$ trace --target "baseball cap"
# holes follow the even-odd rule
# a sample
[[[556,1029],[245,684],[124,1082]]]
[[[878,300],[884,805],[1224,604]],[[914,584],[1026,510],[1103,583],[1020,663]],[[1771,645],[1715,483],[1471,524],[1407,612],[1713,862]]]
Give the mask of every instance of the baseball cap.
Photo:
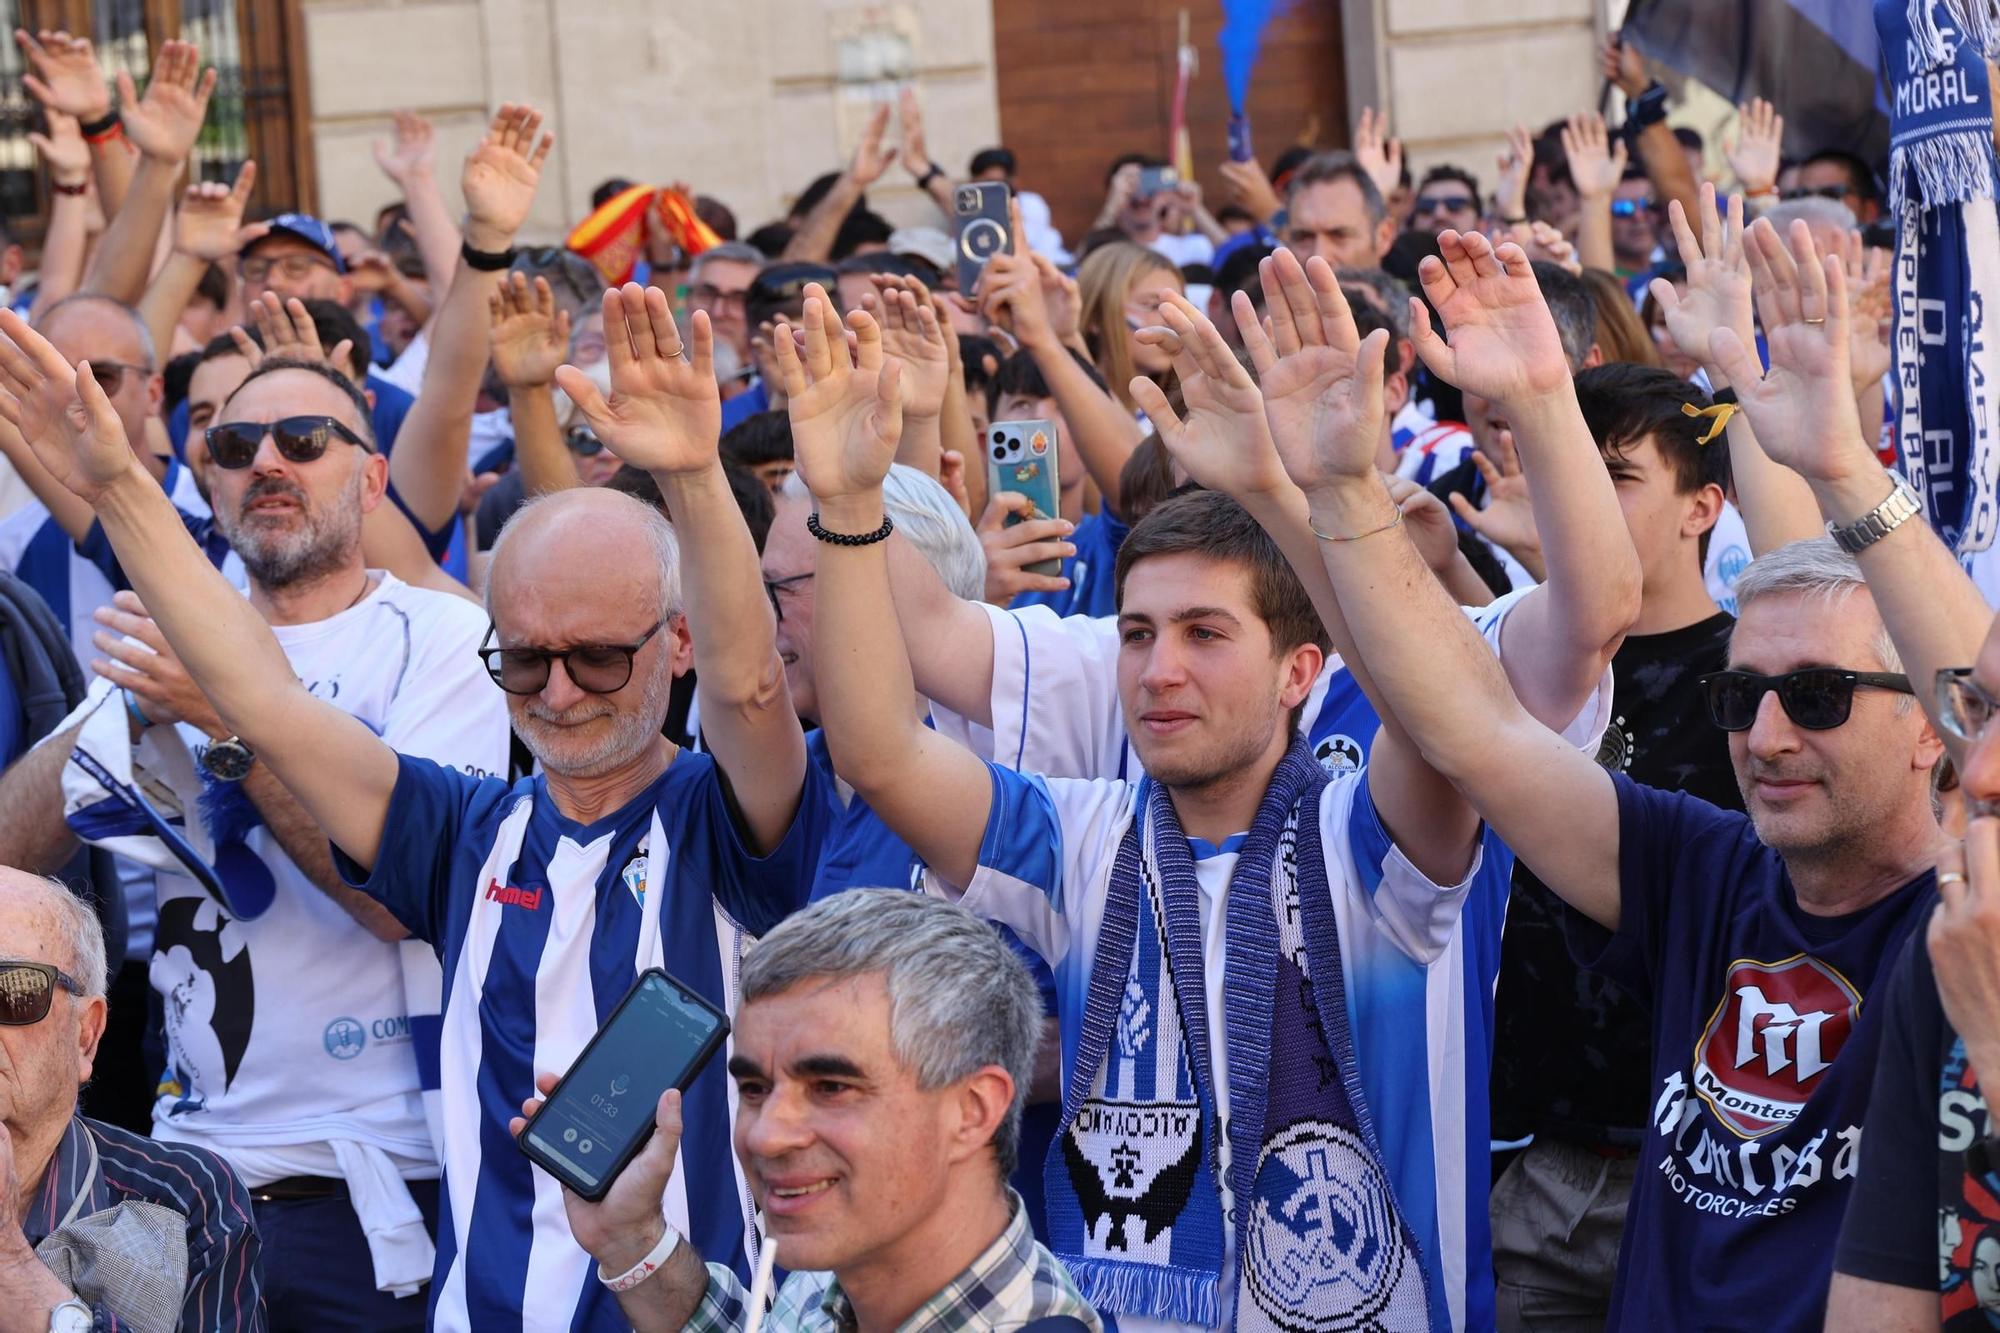
[[[891,253],[902,256],[913,256],[923,260],[940,274],[951,270],[955,262],[955,248],[951,237],[937,227],[920,226],[899,229],[892,233],[888,242]]]
[[[302,213],[283,213],[267,220],[267,225],[271,234],[285,234],[300,239],[326,255],[332,263],[336,272],[346,274],[347,266],[329,226],[319,219]]]

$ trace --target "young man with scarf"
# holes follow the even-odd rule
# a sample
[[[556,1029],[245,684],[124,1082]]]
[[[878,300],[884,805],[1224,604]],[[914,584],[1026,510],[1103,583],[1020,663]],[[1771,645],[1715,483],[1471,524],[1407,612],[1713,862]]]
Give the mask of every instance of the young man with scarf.
[[[890,592],[880,485],[899,436],[898,366],[885,360],[872,322],[856,316],[858,367],[822,294],[813,293],[804,315],[804,362],[787,334],[776,339],[801,466],[819,501],[816,654],[822,719],[837,769],[930,866],[930,887],[1015,930],[1056,969],[1066,1077],[1063,1128],[1047,1176],[1051,1242],[1087,1297],[1127,1329],[1223,1326],[1273,1330],[1346,1317],[1400,1330],[1450,1327],[1440,1274],[1428,1267],[1399,1208],[1353,1055],[1352,1010],[1423,1002],[1397,982],[1443,953],[1480,862],[1477,818],[1390,724],[1366,768],[1330,782],[1297,735],[1295,721],[1329,646],[1311,602],[1275,544],[1237,503],[1211,491],[1173,498],[1138,523],[1120,554],[1120,693],[1146,780],[1046,780],[993,766],[921,726],[901,703],[914,687]]]

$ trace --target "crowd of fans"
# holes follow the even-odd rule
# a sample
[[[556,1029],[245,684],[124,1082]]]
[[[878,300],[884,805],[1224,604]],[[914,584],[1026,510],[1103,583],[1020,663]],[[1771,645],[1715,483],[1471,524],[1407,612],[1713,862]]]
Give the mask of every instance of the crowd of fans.
[[[463,217],[444,204],[431,126],[404,112],[375,156],[401,197],[369,224],[246,214],[255,179],[183,181],[216,79],[186,43],[164,43],[143,94],[67,33],[19,34],[51,196],[37,270],[0,263],[0,1234],[0,1329],[380,1329],[1908,1329],[2000,1326],[2000,1150],[1979,1081],[2000,1068],[2000,632],[1981,593],[1893,471],[1891,269],[1875,172],[1838,150],[1788,160],[1778,111],[1753,101],[1719,155],[1667,120],[1667,94],[1615,39],[1602,56],[1627,112],[1514,129],[1494,175],[1443,164],[1414,178],[1382,118],[1363,113],[1351,148],[1223,164],[1217,201],[1151,155],[1120,156],[1086,235],[1060,235],[1028,161],[994,147],[957,172],[929,158],[916,96],[877,109],[851,158],[759,228],[694,189],[606,181],[568,245],[520,245],[553,140],[533,107],[503,105],[458,171]],[[733,1016],[728,1055],[649,1109],[655,1134],[596,1202],[567,1191],[517,1150],[516,1136],[643,970],[659,967]],[[960,285],[956,190],[1004,182],[1011,242]],[[899,171],[938,206],[932,225],[893,228],[866,195]]]

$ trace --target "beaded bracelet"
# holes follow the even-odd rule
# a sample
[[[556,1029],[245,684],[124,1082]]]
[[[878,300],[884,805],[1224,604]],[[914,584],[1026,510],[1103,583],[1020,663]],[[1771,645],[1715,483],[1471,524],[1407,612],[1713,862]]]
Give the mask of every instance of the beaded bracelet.
[[[818,540],[833,545],[849,547],[861,547],[885,541],[893,531],[893,522],[886,513],[880,528],[869,534],[849,534],[831,532],[820,525],[818,511],[813,511],[807,516],[808,533]]]

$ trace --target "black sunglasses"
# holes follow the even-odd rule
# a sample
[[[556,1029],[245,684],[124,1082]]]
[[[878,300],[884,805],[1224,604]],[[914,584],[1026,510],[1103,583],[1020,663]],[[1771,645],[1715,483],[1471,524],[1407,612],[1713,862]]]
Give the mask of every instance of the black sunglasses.
[[[50,1011],[55,988],[59,985],[79,999],[87,994],[81,982],[52,965],[21,961],[0,962],[0,1026],[27,1026],[40,1022]]]
[[[576,426],[568,429],[565,434],[565,443],[570,452],[579,457],[592,457],[602,452],[604,446],[602,442],[588,426]]]
[[[1850,715],[1854,693],[1858,686],[1914,694],[1907,676],[1899,673],[1856,672],[1837,668],[1808,668],[1772,676],[1729,670],[1703,675],[1700,680],[1713,723],[1727,732],[1747,731],[1754,723],[1765,693],[1775,690],[1787,715],[1796,725],[1809,730],[1830,730],[1843,725]]]
[[[1414,212],[1420,216],[1427,216],[1439,211],[1473,210],[1477,207],[1477,199],[1471,196],[1420,197],[1415,203]]]
[[[1807,198],[1822,198],[1838,202],[1842,202],[1856,192],[1852,186],[1844,184],[1832,184],[1818,187],[1796,187],[1782,192],[1781,202],[1789,202]]]
[[[487,645],[497,630],[491,623],[478,653],[490,677],[507,693],[526,696],[539,692],[549,681],[552,661],[561,661],[570,680],[583,692],[603,695],[617,692],[630,681],[636,653],[668,623],[663,617],[637,641],[628,645],[584,645],[564,650],[524,647],[510,648]]]
[[[246,468],[252,464],[265,436],[270,434],[284,460],[298,464],[311,463],[322,456],[332,439],[336,437],[368,452],[373,452],[360,435],[334,417],[322,415],[298,415],[284,418],[270,423],[236,422],[207,427],[205,438],[212,459],[217,466],[232,470]]]

